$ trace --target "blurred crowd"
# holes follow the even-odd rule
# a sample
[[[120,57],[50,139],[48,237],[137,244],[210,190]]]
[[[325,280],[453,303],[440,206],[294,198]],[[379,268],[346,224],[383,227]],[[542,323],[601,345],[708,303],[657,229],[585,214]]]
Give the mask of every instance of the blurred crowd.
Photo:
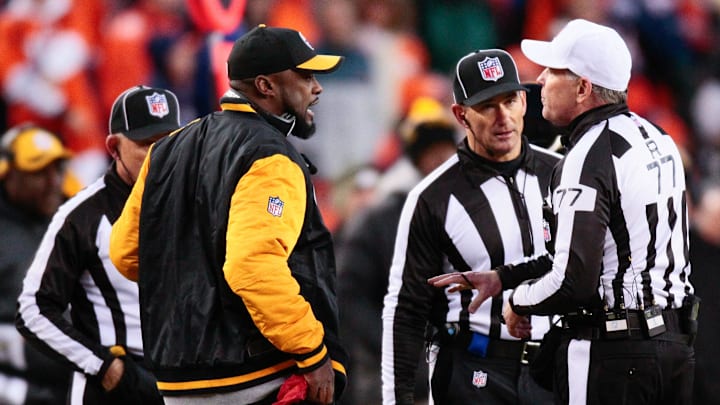
[[[425,96],[448,108],[452,101],[450,81],[456,60],[472,50],[486,48],[504,48],[517,60],[522,82],[532,82],[541,72],[518,51],[522,38],[549,39],[570,19],[583,18],[615,27],[632,48],[633,70],[629,90],[629,108],[652,121],[672,135],[682,150],[690,187],[689,201],[695,238],[706,241],[710,251],[697,258],[698,266],[711,266],[720,248],[718,200],[720,173],[720,0],[209,0],[0,0],[0,131],[29,122],[59,136],[72,155],[68,167],[74,186],[65,187],[67,195],[103,174],[109,162],[104,143],[111,104],[120,91],[139,83],[170,89],[179,97],[183,124],[219,108],[218,100],[227,87],[225,59],[234,40],[257,24],[292,27],[302,32],[321,52],[346,56],[341,70],[322,79],[323,93],[314,109],[318,132],[311,140],[292,140],[319,170],[314,180],[320,205],[329,228],[336,234],[341,251],[345,226],[349,220],[391,193],[393,179],[408,179],[417,168],[406,161],[417,137],[407,136],[412,103]]]
[[[323,82],[324,93],[315,109],[319,124],[317,137],[296,144],[320,170],[316,180],[329,227],[337,230],[354,209],[353,189],[365,194],[373,186],[366,168],[381,174],[401,155],[402,143],[395,133],[411,102],[419,96],[430,96],[445,104],[450,104],[449,78],[455,61],[470,50],[497,47],[509,50],[519,62],[522,81],[533,81],[539,72],[537,67],[525,61],[517,46],[521,38],[549,39],[570,18],[584,18],[616,27],[632,47],[634,66],[629,92],[630,108],[666,129],[683,147],[693,186],[720,173],[720,114],[713,113],[720,107],[720,58],[718,54],[718,19],[720,3],[712,0],[578,0],[167,0],[5,0],[0,18],[0,78],[2,86],[0,130],[29,121],[59,135],[74,154],[70,167],[80,184],[87,184],[103,172],[107,158],[102,144],[110,105],[121,90],[138,83],[169,88],[179,96],[184,123],[218,108],[218,97],[226,90],[225,59],[232,41],[259,23],[297,28],[323,52],[345,55],[344,68]]]

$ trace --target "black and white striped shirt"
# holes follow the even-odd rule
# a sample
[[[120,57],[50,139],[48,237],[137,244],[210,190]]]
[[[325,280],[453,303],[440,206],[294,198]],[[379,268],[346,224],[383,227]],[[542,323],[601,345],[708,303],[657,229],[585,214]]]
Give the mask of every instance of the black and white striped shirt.
[[[142,356],[138,292],[137,284],[126,279],[115,269],[108,256],[108,251],[111,227],[119,215],[131,188],[119,178],[113,166],[106,174],[62,205],[51,221],[25,278],[16,321],[18,329],[32,344],[42,347],[56,359],[87,375],[96,375],[113,359],[107,347],[121,344],[129,353]],[[71,321],[64,315],[69,307]]]
[[[628,111],[627,105],[605,105],[589,112],[574,121],[570,135],[571,148],[552,175],[552,205],[557,225],[552,270],[543,277],[518,286],[511,297],[516,313],[567,313],[576,311],[580,307],[592,310],[613,307],[622,300],[626,309],[639,309],[655,304],[665,309],[680,308],[686,295],[694,293],[689,278],[691,270],[689,259],[688,225],[685,178],[681,157],[672,138],[646,120]]]
[[[510,292],[488,300],[472,315],[468,310],[474,292],[468,291],[451,293],[428,286],[427,279],[440,274],[457,271],[486,271],[503,264],[524,260],[546,254],[542,205],[547,193],[552,169],[559,159],[559,155],[530,145],[523,136],[521,164],[513,175],[502,175],[469,150],[466,141],[460,146],[459,151],[419,183],[409,194],[402,212],[397,233],[387,295],[384,299],[382,357],[383,400],[386,404],[411,402],[417,364],[423,349],[425,325],[427,321],[439,327],[448,322],[458,323],[462,329],[487,335],[492,339],[515,340],[500,321],[502,307]],[[533,322],[532,339],[540,339],[549,328],[549,318],[536,318]]]

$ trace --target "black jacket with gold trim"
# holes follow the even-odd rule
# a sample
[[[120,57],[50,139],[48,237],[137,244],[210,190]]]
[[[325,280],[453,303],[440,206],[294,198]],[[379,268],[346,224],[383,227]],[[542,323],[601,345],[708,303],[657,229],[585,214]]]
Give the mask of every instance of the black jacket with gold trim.
[[[345,381],[346,355],[338,340],[335,263],[332,240],[317,206],[306,160],[286,139],[295,123],[256,109],[231,90],[221,100],[222,110],[196,120],[152,146],[127,203],[112,231],[110,255],[117,268],[127,277],[139,281],[142,327],[146,361],[158,380],[158,386],[164,395],[244,389],[293,372],[316,369],[329,355],[339,381]]]

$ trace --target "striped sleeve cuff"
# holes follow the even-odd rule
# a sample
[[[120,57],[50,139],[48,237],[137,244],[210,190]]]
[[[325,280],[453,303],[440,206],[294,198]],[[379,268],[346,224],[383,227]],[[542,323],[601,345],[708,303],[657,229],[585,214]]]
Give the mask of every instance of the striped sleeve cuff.
[[[500,265],[493,270],[497,272],[500,279],[502,285],[502,289],[505,290],[516,288],[522,280],[518,280],[515,275],[512,271],[513,267],[512,265]]]
[[[301,355],[294,355],[295,360],[298,368],[301,373],[312,371],[322,365],[329,356],[328,351],[325,345],[321,344],[319,347],[312,351]]]

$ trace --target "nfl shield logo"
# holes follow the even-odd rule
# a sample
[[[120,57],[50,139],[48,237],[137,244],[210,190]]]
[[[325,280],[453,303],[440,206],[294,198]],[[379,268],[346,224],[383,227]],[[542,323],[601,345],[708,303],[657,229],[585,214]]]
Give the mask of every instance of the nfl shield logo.
[[[284,203],[279,197],[269,197],[268,203],[267,210],[270,214],[274,216],[279,217],[281,216],[283,211]]]
[[[146,100],[150,114],[159,118],[161,118],[168,114],[169,114],[169,106],[165,95],[163,94],[153,93],[152,95],[146,96]]]
[[[487,382],[487,373],[482,371],[474,371],[473,373],[472,384],[478,388],[482,388],[486,386]]]
[[[483,79],[487,81],[496,81],[504,76],[504,71],[501,63],[498,57],[486,57],[482,62],[478,62],[478,66],[481,73]]]
[[[550,227],[550,225],[544,218],[543,221],[543,231],[544,241],[546,242],[550,242],[552,238]]]

